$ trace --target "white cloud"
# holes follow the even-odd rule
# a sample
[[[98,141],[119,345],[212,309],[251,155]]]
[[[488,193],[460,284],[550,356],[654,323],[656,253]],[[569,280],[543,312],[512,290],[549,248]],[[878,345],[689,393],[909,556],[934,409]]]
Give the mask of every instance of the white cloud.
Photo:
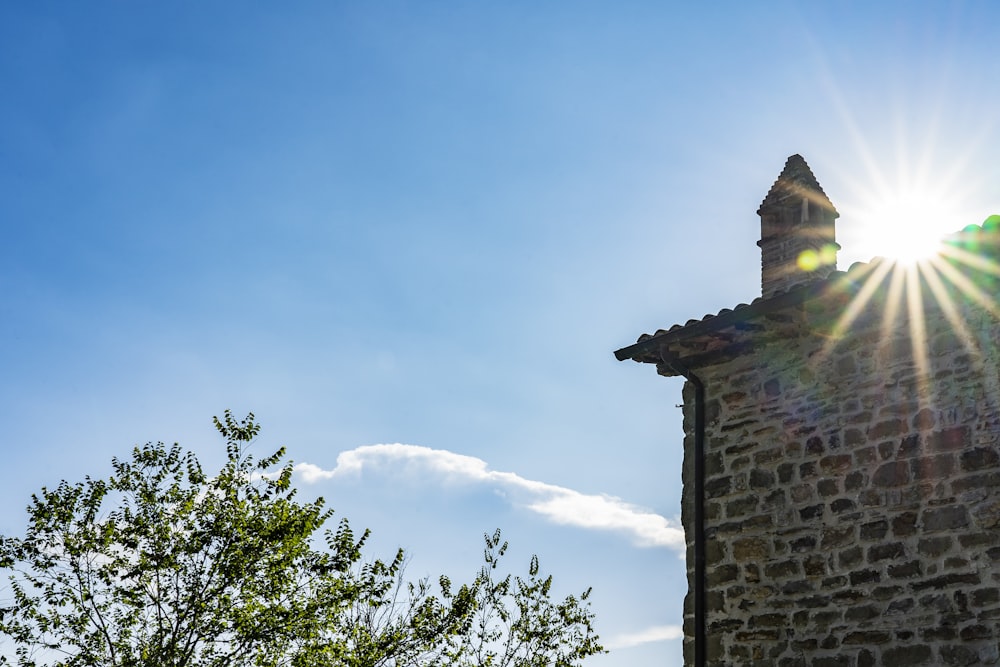
[[[296,463],[295,470],[306,484],[360,473],[365,469],[386,470],[416,474],[423,480],[433,479],[435,483],[466,484],[484,484],[492,487],[513,504],[537,513],[555,523],[589,529],[616,531],[629,534],[637,545],[649,547],[668,547],[684,553],[684,535],[679,523],[610,495],[589,495],[567,488],[523,478],[514,473],[490,470],[485,462],[479,458],[431,448],[397,443],[362,446],[339,454],[333,470],[325,470],[311,463]]]
[[[683,630],[681,626],[677,625],[663,625],[661,626],[655,626],[636,633],[621,634],[614,637],[606,643],[606,647],[611,650],[632,647],[644,644],[661,641],[683,639]]]

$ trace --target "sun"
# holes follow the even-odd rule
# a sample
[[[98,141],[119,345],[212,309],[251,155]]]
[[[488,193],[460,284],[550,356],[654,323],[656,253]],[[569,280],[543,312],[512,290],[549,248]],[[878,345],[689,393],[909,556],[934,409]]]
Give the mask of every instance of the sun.
[[[860,242],[871,257],[884,257],[906,265],[912,265],[931,258],[939,252],[943,238],[961,228],[956,216],[958,203],[944,193],[936,192],[932,189],[914,186],[875,194],[867,198],[860,208],[852,213],[860,238]]]

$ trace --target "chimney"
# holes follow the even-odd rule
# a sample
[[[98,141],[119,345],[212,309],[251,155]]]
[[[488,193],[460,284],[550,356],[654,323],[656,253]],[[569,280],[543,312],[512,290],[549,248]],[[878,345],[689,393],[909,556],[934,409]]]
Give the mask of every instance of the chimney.
[[[766,298],[798,286],[826,278],[836,267],[836,254],[840,247],[835,240],[835,220],[839,215],[823,191],[804,159],[796,154],[788,158],[782,171],[761,204],[757,212],[761,220],[761,237],[757,244],[761,249],[762,275],[762,296]]]

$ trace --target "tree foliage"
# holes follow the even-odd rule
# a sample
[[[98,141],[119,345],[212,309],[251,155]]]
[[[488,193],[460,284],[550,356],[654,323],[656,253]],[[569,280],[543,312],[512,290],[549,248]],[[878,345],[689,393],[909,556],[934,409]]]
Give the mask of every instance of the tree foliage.
[[[552,577],[542,577],[535,557],[525,578],[498,575],[497,567],[507,547],[499,532],[486,536],[485,565],[473,581],[456,587],[445,575],[432,585],[429,581],[405,582],[403,550],[387,560],[368,560],[363,553],[368,531],[356,536],[345,519],[334,529],[323,528],[332,515],[321,500],[299,502],[284,448],[258,461],[246,450],[260,429],[252,414],[239,421],[228,412],[214,423],[226,442],[227,461],[218,474],[209,477],[192,453],[161,443],[135,447],[129,460],[114,459],[111,477],[63,483],[32,496],[24,537],[0,537],[0,565],[8,571],[10,588],[0,596],[0,647],[19,665],[225,667],[233,666],[348,667],[460,665],[470,667],[570,667],[603,650],[593,629],[588,593],[558,601],[551,598]]]

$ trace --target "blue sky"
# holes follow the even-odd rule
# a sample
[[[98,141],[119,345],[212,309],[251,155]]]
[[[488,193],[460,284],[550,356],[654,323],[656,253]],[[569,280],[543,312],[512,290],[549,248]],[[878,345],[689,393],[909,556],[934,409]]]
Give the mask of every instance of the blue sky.
[[[916,231],[913,214],[893,229],[887,202],[936,214],[920,226],[942,234],[1000,212],[997,11],[991,3],[869,3],[467,2],[301,3],[291,6],[208,3],[38,3],[0,6],[0,424],[5,463],[0,533],[20,532],[28,495],[44,484],[107,473],[111,457],[147,440],[177,441],[197,451],[209,467],[222,458],[211,415],[254,410],[263,425],[259,453],[287,444],[305,496],[320,494],[358,527],[370,527],[377,552],[408,547],[413,577],[444,572],[473,576],[484,532],[500,526],[512,544],[510,566],[521,570],[535,552],[566,594],[593,585],[599,631],[616,650],[593,665],[681,664],[676,630],[686,583],[675,537],[680,493],[680,384],[611,355],[641,334],[759,297],[758,206],[789,154],[802,153],[839,211],[840,268],[885,252]]]

